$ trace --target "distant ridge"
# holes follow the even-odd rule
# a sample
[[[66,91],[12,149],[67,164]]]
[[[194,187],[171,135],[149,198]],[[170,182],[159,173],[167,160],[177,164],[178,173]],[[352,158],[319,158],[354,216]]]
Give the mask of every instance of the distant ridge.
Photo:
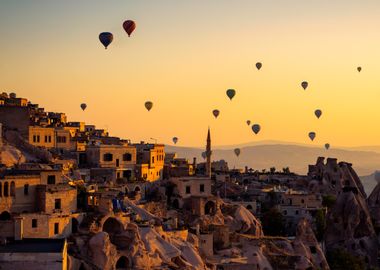
[[[332,148],[328,151],[322,147],[315,147],[308,145],[301,145],[275,144],[273,140],[273,144],[260,144],[253,146],[243,146],[239,145],[219,147],[214,147],[212,158],[214,160],[224,159],[229,163],[229,167],[243,168],[247,166],[258,170],[267,169],[274,166],[278,171],[285,167],[289,167],[291,171],[302,174],[307,172],[309,164],[314,164],[318,156],[331,157],[336,158],[340,161],[345,161],[353,164],[355,171],[360,175],[369,175],[380,168],[380,153],[373,151],[363,151],[342,149]],[[203,148],[189,147],[182,147],[167,145],[166,152],[177,152],[180,157],[184,157],[190,159],[196,157],[199,163],[203,161],[201,154],[204,150]],[[239,158],[235,156],[233,149],[240,146],[241,152]]]

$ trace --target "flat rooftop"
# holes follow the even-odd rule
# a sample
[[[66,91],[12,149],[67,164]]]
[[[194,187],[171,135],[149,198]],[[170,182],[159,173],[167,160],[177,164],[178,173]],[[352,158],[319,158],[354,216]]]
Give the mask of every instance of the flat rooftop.
[[[0,245],[0,253],[59,253],[63,251],[66,239],[22,239],[24,240],[10,242],[5,245]]]

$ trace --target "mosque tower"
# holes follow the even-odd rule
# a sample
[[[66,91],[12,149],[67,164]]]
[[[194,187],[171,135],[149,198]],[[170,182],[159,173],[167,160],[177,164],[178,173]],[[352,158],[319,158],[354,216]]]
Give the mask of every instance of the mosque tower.
[[[208,128],[207,140],[206,151],[206,176],[211,178],[211,153],[212,155],[211,147],[211,143],[210,128]]]

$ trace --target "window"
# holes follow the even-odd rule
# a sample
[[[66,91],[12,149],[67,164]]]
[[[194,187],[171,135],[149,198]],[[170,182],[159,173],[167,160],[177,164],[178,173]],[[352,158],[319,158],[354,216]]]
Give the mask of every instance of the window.
[[[38,224],[37,223],[37,219],[32,219],[32,228],[37,228]]]
[[[296,215],[299,215],[299,211],[297,209],[295,212]]]
[[[59,223],[54,223],[54,234],[58,234],[59,232]]]
[[[152,164],[154,164],[155,160],[154,155],[152,158]]]
[[[52,185],[56,183],[56,179],[55,175],[48,175],[47,182],[47,184]]]
[[[15,182],[12,181],[10,187],[10,196],[15,197]]]
[[[51,143],[51,135],[49,135],[48,138],[48,142]]]
[[[129,153],[125,153],[123,156],[123,161],[131,161],[132,159],[132,155]]]
[[[2,183],[0,181],[0,197],[2,197]]]
[[[103,161],[112,161],[113,159],[113,155],[111,153],[107,153],[103,155]]]
[[[37,143],[41,142],[40,141],[40,136],[38,135],[37,134],[36,139]]]
[[[286,217],[287,214],[287,210],[284,210],[283,213]]]
[[[9,195],[9,186],[8,182],[5,182],[4,185],[4,197],[8,197]]]
[[[66,143],[66,137],[64,136],[57,136],[57,143]]]
[[[55,199],[55,209],[61,209],[61,199]]]
[[[29,193],[29,184],[25,184],[24,187],[24,195],[28,195]]]
[[[36,135],[33,135],[33,142],[36,143],[37,141],[37,139]]]
[[[205,192],[205,188],[204,184],[200,184],[200,191],[201,193]]]
[[[186,186],[186,194],[190,194],[191,192],[191,186]]]
[[[48,137],[49,136],[45,135],[45,143],[49,142],[48,141]]]

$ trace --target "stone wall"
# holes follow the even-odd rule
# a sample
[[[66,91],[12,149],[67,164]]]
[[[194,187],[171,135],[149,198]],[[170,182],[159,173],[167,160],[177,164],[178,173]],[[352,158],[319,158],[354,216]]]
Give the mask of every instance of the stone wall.
[[[29,108],[25,107],[7,106],[0,106],[0,123],[2,123],[4,127],[4,128],[18,131],[22,136],[25,139],[29,138],[28,137],[29,115]]]

